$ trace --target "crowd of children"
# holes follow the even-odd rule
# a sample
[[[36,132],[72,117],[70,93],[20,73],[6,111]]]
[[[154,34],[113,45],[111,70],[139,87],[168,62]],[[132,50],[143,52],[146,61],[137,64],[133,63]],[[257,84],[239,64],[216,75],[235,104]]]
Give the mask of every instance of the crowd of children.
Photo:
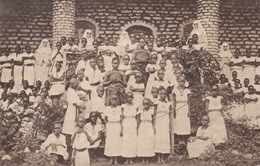
[[[191,158],[197,157],[207,149],[208,145],[213,146],[222,143],[227,139],[227,135],[224,120],[221,113],[222,107],[222,97],[217,95],[217,89],[232,88],[233,92],[245,94],[245,114],[252,118],[257,118],[257,108],[260,79],[257,66],[252,65],[258,62],[259,52],[257,57],[252,58],[249,50],[245,51],[247,55],[242,57],[238,49],[233,56],[229,50],[228,44],[224,43],[221,47],[220,53],[222,74],[218,85],[212,87],[212,95],[205,98],[207,116],[202,117],[203,126],[199,128],[196,137],[188,138],[191,133],[190,114],[190,98],[192,94],[182,72],[183,68],[176,57],[175,50],[180,49],[193,50],[207,49],[207,36],[199,21],[194,21],[193,30],[187,41],[184,37],[176,43],[160,38],[154,40],[154,36],[142,34],[136,35],[132,34],[128,35],[127,31],[122,32],[117,43],[106,38],[100,38],[94,39],[91,31],[87,29],[80,40],[76,38],[63,36],[56,44],[53,51],[50,46],[50,42],[44,38],[34,54],[30,46],[25,46],[25,52],[21,52],[21,47],[17,46],[14,52],[10,53],[8,49],[1,49],[0,53],[1,83],[1,109],[6,110],[13,107],[14,103],[24,104],[28,101],[31,108],[36,108],[41,101],[51,105],[55,103],[49,97],[57,92],[57,89],[66,94],[67,108],[64,117],[61,122],[54,122],[53,131],[41,146],[49,154],[54,154],[58,156],[58,160],[66,160],[70,158],[74,165],[79,166],[90,165],[89,154],[94,157],[96,149],[100,146],[101,142],[105,142],[104,149],[104,155],[110,158],[110,164],[118,164],[118,157],[121,156],[126,159],[125,164],[133,164],[136,157],[142,158],[142,164],[148,164],[150,157],[157,156],[157,163],[166,163],[166,158],[172,151],[174,133],[177,137],[177,143],[186,144]],[[67,77],[66,72],[66,64],[64,60],[68,52],[72,54],[80,54],[81,58],[77,65],[73,74]],[[240,84],[244,79],[244,86]],[[70,147],[72,151],[67,151]],[[199,147],[200,151],[195,150]]]

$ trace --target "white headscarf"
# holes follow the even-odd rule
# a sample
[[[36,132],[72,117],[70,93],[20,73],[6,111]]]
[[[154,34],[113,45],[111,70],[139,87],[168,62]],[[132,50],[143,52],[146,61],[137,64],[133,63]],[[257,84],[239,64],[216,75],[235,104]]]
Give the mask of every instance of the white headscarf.
[[[51,49],[49,40],[47,39],[43,39],[40,44],[36,51],[36,53],[45,54],[50,55],[52,53],[52,49]],[[47,42],[47,46],[45,47],[43,43],[44,43]]]
[[[189,38],[193,38],[192,37],[193,34],[197,34],[198,38],[198,44],[207,43],[208,43],[207,38],[206,32],[203,27],[199,20],[195,20],[193,23],[193,29],[191,33]],[[198,26],[196,29],[195,24],[198,24]]]
[[[232,58],[232,54],[229,48],[229,44],[225,42],[221,45],[220,50],[218,54],[221,58]],[[228,49],[226,50],[224,50],[224,47]]]
[[[122,31],[122,33],[120,35],[117,45],[118,46],[122,47],[126,47],[127,44],[131,44],[131,41],[129,35],[127,31]]]
[[[82,38],[86,38],[87,42],[87,45],[85,46],[92,46],[93,44],[94,38],[93,37],[93,33],[90,29],[86,29],[82,37]],[[86,37],[89,36],[86,34],[90,33],[91,36],[90,37]]]

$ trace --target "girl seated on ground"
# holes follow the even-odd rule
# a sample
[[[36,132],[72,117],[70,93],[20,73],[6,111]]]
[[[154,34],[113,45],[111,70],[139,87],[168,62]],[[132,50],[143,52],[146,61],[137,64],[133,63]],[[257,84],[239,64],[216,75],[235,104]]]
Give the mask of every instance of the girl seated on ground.
[[[53,133],[49,135],[45,141],[41,146],[41,147],[46,153],[47,154],[54,156],[56,156],[58,162],[63,161],[68,159],[69,155],[67,151],[66,141],[65,136],[61,134],[62,127],[61,123],[57,122],[55,122],[53,128]]]
[[[200,156],[202,154],[210,150],[213,150],[214,148],[212,141],[212,134],[213,134],[211,129],[209,126],[209,122],[210,120],[208,115],[204,115],[201,120],[202,126],[200,126],[197,130],[197,132],[195,137],[190,137],[187,145],[188,155],[189,153],[189,158],[196,158]]]

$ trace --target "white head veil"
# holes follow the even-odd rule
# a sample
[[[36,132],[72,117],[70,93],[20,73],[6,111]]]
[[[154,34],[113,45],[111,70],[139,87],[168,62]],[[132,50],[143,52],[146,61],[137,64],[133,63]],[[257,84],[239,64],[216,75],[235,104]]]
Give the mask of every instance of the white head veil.
[[[126,47],[127,44],[131,44],[131,41],[129,35],[127,31],[122,31],[122,33],[120,35],[117,45],[118,46],[122,47]]]
[[[191,33],[189,38],[191,38],[193,34],[197,34],[198,38],[198,44],[204,43],[208,43],[207,41],[207,37],[206,32],[199,20],[195,20],[193,23],[193,29]],[[195,27],[195,25],[196,24],[199,26]]]
[[[45,38],[45,39],[42,40],[39,46],[36,51],[37,53],[46,54],[51,54],[52,53],[52,49],[51,49],[49,40]],[[43,43],[46,42],[47,42],[47,46],[45,47]]]
[[[220,50],[218,54],[221,58],[232,58],[232,54],[229,48],[229,44],[225,42],[221,45]],[[224,47],[228,49],[226,50],[224,50]]]
[[[93,44],[94,38],[93,37],[93,33],[90,29],[86,29],[84,32],[84,33],[82,37],[82,38],[86,38],[87,42],[87,45],[85,46],[92,46]],[[90,37],[86,37],[89,36],[86,34],[90,34]]]

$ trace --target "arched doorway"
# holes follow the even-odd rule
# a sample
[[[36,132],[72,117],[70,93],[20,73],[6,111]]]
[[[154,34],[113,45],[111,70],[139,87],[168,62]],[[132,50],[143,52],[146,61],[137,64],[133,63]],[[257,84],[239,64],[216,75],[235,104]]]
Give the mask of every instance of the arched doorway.
[[[145,35],[153,35],[155,39],[157,36],[157,27],[154,26],[154,25],[147,22],[141,21],[130,21],[121,28],[122,31],[126,31],[130,34],[128,35],[132,34],[140,36],[141,33]]]
[[[148,36],[153,35],[153,31],[149,28],[144,26],[139,25],[136,25],[132,26],[125,30],[127,31],[129,35],[132,34],[134,34],[136,36],[141,34],[148,35]]]
[[[77,19],[75,23],[75,37],[79,37],[77,38],[81,39],[83,35],[85,30],[88,29],[89,29],[93,32],[92,35],[93,33],[93,38],[96,38],[98,35],[98,26],[93,20],[85,19]]]
[[[186,22],[181,25],[181,30],[180,31],[179,38],[182,38],[180,37],[185,36],[187,40],[190,34],[193,29],[193,26],[192,25],[194,20],[192,20],[187,22]]]

